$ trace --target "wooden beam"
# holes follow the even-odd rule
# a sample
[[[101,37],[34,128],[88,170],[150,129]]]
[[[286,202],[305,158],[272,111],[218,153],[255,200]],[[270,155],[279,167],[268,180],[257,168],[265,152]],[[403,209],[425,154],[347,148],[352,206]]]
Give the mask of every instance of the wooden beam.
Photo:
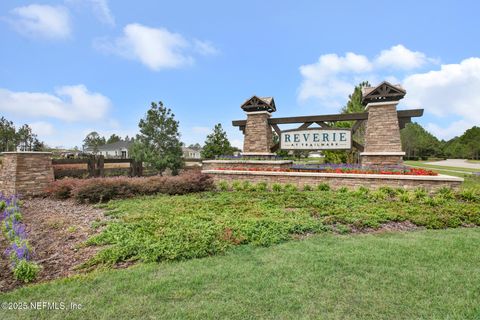
[[[267,121],[272,125],[277,124],[306,123],[307,122],[330,122],[343,121],[368,120],[368,112],[362,113],[339,114],[327,115],[305,116],[295,117],[271,118]],[[406,118],[419,117],[423,115],[423,109],[414,109],[410,110],[402,110],[397,112],[399,119]],[[233,126],[246,126],[246,120],[235,120],[231,122]]]
[[[280,138],[281,132],[281,130],[277,124],[272,124],[271,126],[277,134]]]
[[[313,122],[307,122],[303,124],[299,127],[298,126],[298,130],[305,129],[309,127],[309,126],[313,124]]]
[[[273,146],[272,146],[270,150],[272,151],[270,152],[275,152],[280,148],[280,144],[279,142],[277,143]]]
[[[332,128],[324,122],[322,121],[317,121],[319,122],[315,122],[322,128],[326,128],[324,129]]]
[[[365,151],[364,150],[364,146],[357,142],[358,141],[352,140],[352,146],[354,147],[361,152]]]
[[[360,127],[364,121],[365,120],[357,120],[354,124],[351,130],[352,130],[352,134],[354,134]]]

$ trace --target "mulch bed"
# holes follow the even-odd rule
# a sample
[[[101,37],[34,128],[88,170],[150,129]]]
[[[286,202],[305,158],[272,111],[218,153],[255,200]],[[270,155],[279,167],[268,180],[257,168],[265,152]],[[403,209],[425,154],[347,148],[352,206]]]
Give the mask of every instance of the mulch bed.
[[[101,209],[97,209],[89,205],[78,204],[72,200],[62,201],[37,198],[23,201],[22,211],[28,239],[33,249],[33,260],[41,265],[42,269],[36,282],[40,282],[68,276],[82,272],[75,268],[90,259],[100,249],[96,247],[81,246],[91,235],[100,232],[101,228],[93,229],[91,224],[95,221],[102,221],[106,219]],[[24,284],[13,279],[13,275],[10,271],[8,259],[3,254],[8,244],[4,236],[0,235],[0,282],[0,291],[9,291]]]

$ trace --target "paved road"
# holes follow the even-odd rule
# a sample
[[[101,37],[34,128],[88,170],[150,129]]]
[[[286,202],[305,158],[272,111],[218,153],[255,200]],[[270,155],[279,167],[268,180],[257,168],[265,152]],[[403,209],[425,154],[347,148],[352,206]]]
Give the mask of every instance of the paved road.
[[[470,163],[466,161],[468,160],[462,159],[449,159],[445,160],[432,162],[425,163],[431,165],[443,166],[456,167],[460,167],[470,169],[480,169],[480,163]]]

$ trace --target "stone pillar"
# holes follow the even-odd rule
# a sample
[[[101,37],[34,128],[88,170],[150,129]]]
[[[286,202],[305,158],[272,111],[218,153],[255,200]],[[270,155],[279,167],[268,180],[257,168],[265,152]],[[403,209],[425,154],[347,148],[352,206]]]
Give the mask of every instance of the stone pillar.
[[[364,152],[360,153],[362,166],[386,166],[399,165],[403,162],[402,158],[405,153],[402,150],[397,112],[396,107],[399,101],[390,101],[388,102],[372,102],[366,105],[366,110],[368,113],[368,118],[366,127],[365,142],[365,147]]]
[[[270,151],[273,144],[273,135],[271,127],[268,121],[271,115],[268,111],[254,111],[252,112],[246,112],[247,116],[247,120],[245,130],[243,156],[254,157],[271,157],[276,155]]]
[[[0,192],[9,195],[34,196],[43,194],[46,187],[54,180],[54,176],[52,162],[51,153],[47,152],[5,152],[3,155],[3,164],[0,173]]]

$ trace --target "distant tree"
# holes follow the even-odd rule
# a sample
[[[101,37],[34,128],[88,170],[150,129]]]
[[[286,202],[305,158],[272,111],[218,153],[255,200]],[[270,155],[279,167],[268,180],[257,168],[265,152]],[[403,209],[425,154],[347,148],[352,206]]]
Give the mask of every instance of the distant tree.
[[[121,139],[118,135],[114,134],[112,134],[105,143],[109,144],[121,141]]]
[[[475,126],[465,131],[461,136],[448,140],[444,145],[443,151],[446,157],[453,158],[461,158],[480,159],[480,127]]]
[[[233,155],[234,150],[231,145],[227,137],[226,133],[223,129],[220,123],[215,125],[212,133],[208,135],[204,144],[201,154],[202,154],[202,158],[209,159],[224,155]]]
[[[362,89],[365,87],[370,87],[370,83],[368,81],[364,81],[355,86],[353,93],[349,95],[349,99],[346,105],[341,110],[342,114],[365,112],[365,107],[362,103]],[[351,163],[356,163],[359,159],[359,155],[358,150],[354,149],[348,151],[337,150],[333,151],[327,150],[323,151],[325,158],[325,162],[330,163],[342,163],[346,162]],[[361,144],[364,144],[365,124],[362,124],[357,130],[355,134],[351,137]],[[332,124],[336,127],[345,128],[350,128],[354,125],[355,121],[343,121]]]
[[[16,144],[16,130],[14,125],[12,121],[9,121],[3,117],[1,117],[0,120],[0,152],[13,151],[15,150]]]
[[[434,136],[423,128],[420,124],[416,123],[408,123],[405,128],[401,130],[401,134],[402,148],[406,154],[407,158],[416,157],[427,158],[431,156],[439,156],[441,153],[441,145],[439,140]]]
[[[196,150],[198,150],[202,149],[202,146],[198,143],[194,143],[196,144],[190,144],[188,147],[188,148]]]
[[[144,162],[149,166],[157,170],[162,174],[166,169],[170,169],[175,176],[179,171],[183,165],[182,150],[182,144],[180,141],[179,122],[175,120],[174,115],[169,108],[164,107],[163,102],[156,103],[152,102],[151,107],[147,112],[146,117],[139,122],[140,133],[136,137],[135,141],[131,148],[130,153],[135,160]]]
[[[105,145],[106,141],[105,137],[101,137],[97,132],[93,131],[87,135],[83,141],[85,147],[92,149],[92,150],[95,155],[98,151],[99,146]]]
[[[19,147],[21,151],[32,151],[33,149],[34,143],[38,141],[37,137],[33,132],[31,128],[26,124],[21,127],[20,127],[16,133],[15,140],[15,144]]]
[[[370,83],[368,81],[364,81],[355,86],[354,91],[353,93],[349,95],[349,100],[346,105],[342,108],[341,112],[344,114],[349,113],[354,113],[363,112],[365,111],[365,107],[362,103],[362,89],[365,87],[370,87]]]

